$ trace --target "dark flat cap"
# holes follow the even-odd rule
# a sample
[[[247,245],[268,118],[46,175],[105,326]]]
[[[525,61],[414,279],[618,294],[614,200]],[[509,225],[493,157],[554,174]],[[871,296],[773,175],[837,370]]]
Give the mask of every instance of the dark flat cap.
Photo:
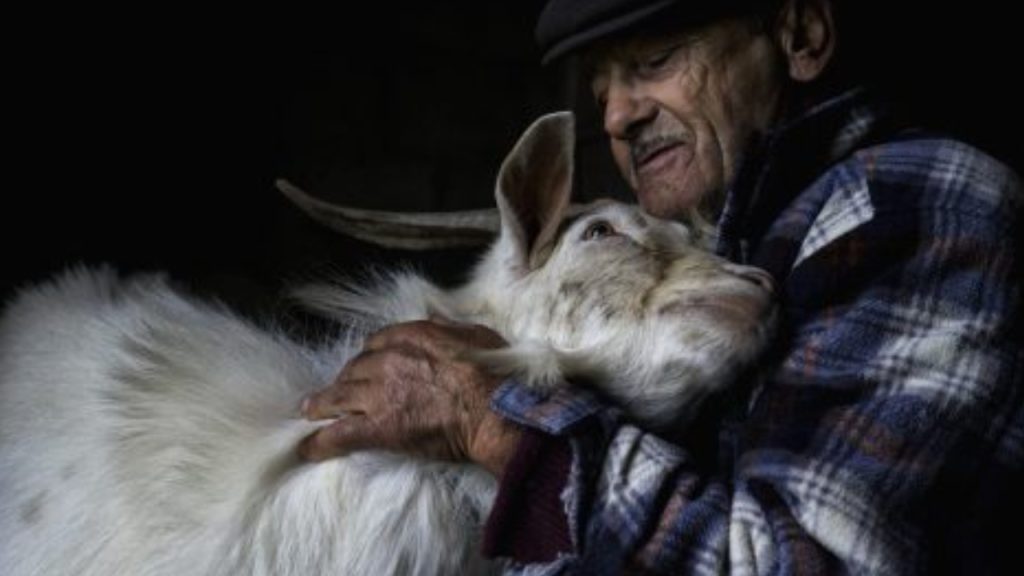
[[[596,41],[632,31],[659,18],[666,19],[671,18],[681,26],[706,22],[714,17],[734,12],[739,8],[757,4],[759,0],[550,0],[539,17],[535,33],[538,44],[542,50],[544,63]]]

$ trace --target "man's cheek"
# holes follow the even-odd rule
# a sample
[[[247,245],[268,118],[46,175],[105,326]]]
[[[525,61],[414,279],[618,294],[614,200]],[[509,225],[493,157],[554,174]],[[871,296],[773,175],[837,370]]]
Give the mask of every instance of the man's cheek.
[[[613,160],[620,174],[634,191],[638,188],[638,183],[635,171],[632,166],[631,157],[628,145],[613,142],[611,149]]]

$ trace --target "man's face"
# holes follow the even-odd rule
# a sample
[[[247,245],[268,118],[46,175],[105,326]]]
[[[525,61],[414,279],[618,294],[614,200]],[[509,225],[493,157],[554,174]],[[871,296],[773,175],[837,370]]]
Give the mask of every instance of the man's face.
[[[768,35],[757,31],[750,22],[728,21],[679,35],[630,39],[597,50],[592,54],[593,70],[591,86],[611,141],[612,156],[646,211],[658,217],[679,218],[698,206],[706,212],[718,210],[724,191],[736,175],[740,155],[755,133],[767,129],[775,113],[781,85],[781,62]]]

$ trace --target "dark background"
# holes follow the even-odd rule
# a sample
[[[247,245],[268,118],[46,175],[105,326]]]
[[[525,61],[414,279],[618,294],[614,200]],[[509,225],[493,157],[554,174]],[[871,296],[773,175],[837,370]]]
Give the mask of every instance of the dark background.
[[[531,33],[542,0],[423,3],[408,6],[379,3],[356,10],[341,2],[328,14],[286,14],[274,9],[213,14],[207,10],[95,9],[19,15],[7,21],[14,34],[7,54],[4,195],[2,214],[3,292],[77,262],[107,262],[127,271],[159,269],[248,310],[267,309],[284,283],[373,262],[409,261],[448,281],[455,279],[475,252],[405,254],[373,248],[319,228],[282,200],[273,188],[273,179],[282,175],[321,197],[360,206],[408,210],[490,207],[496,168],[523,128],[538,114],[579,103],[579,90],[556,69],[541,69]],[[893,93],[934,124],[967,137],[1021,168],[1021,31],[1007,9],[979,3],[937,8],[922,2],[901,3],[900,12],[877,0],[859,2],[860,23],[872,31],[860,50]],[[604,144],[594,123],[582,126],[582,195],[622,194],[605,161]]]

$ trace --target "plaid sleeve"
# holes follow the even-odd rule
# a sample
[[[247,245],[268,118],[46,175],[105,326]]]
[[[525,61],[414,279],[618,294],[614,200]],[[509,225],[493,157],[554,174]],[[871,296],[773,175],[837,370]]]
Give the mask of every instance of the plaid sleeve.
[[[786,255],[784,302],[788,324],[781,350],[742,428],[730,475],[702,475],[686,448],[663,441],[619,419],[617,413],[566,391],[553,398],[520,402],[514,385],[495,401],[499,409],[527,426],[569,439],[573,461],[561,498],[574,550],[551,564],[513,564],[509,572],[537,574],[708,573],[765,574],[916,574],[942,570],[990,573],[997,567],[999,545],[1010,541],[994,518],[1011,514],[1005,503],[1024,467],[1024,424],[1018,240],[1020,236],[1020,184],[1010,172],[982,156],[949,143],[909,142],[866,151],[817,182],[769,232],[760,264],[771,269],[773,256]]]

